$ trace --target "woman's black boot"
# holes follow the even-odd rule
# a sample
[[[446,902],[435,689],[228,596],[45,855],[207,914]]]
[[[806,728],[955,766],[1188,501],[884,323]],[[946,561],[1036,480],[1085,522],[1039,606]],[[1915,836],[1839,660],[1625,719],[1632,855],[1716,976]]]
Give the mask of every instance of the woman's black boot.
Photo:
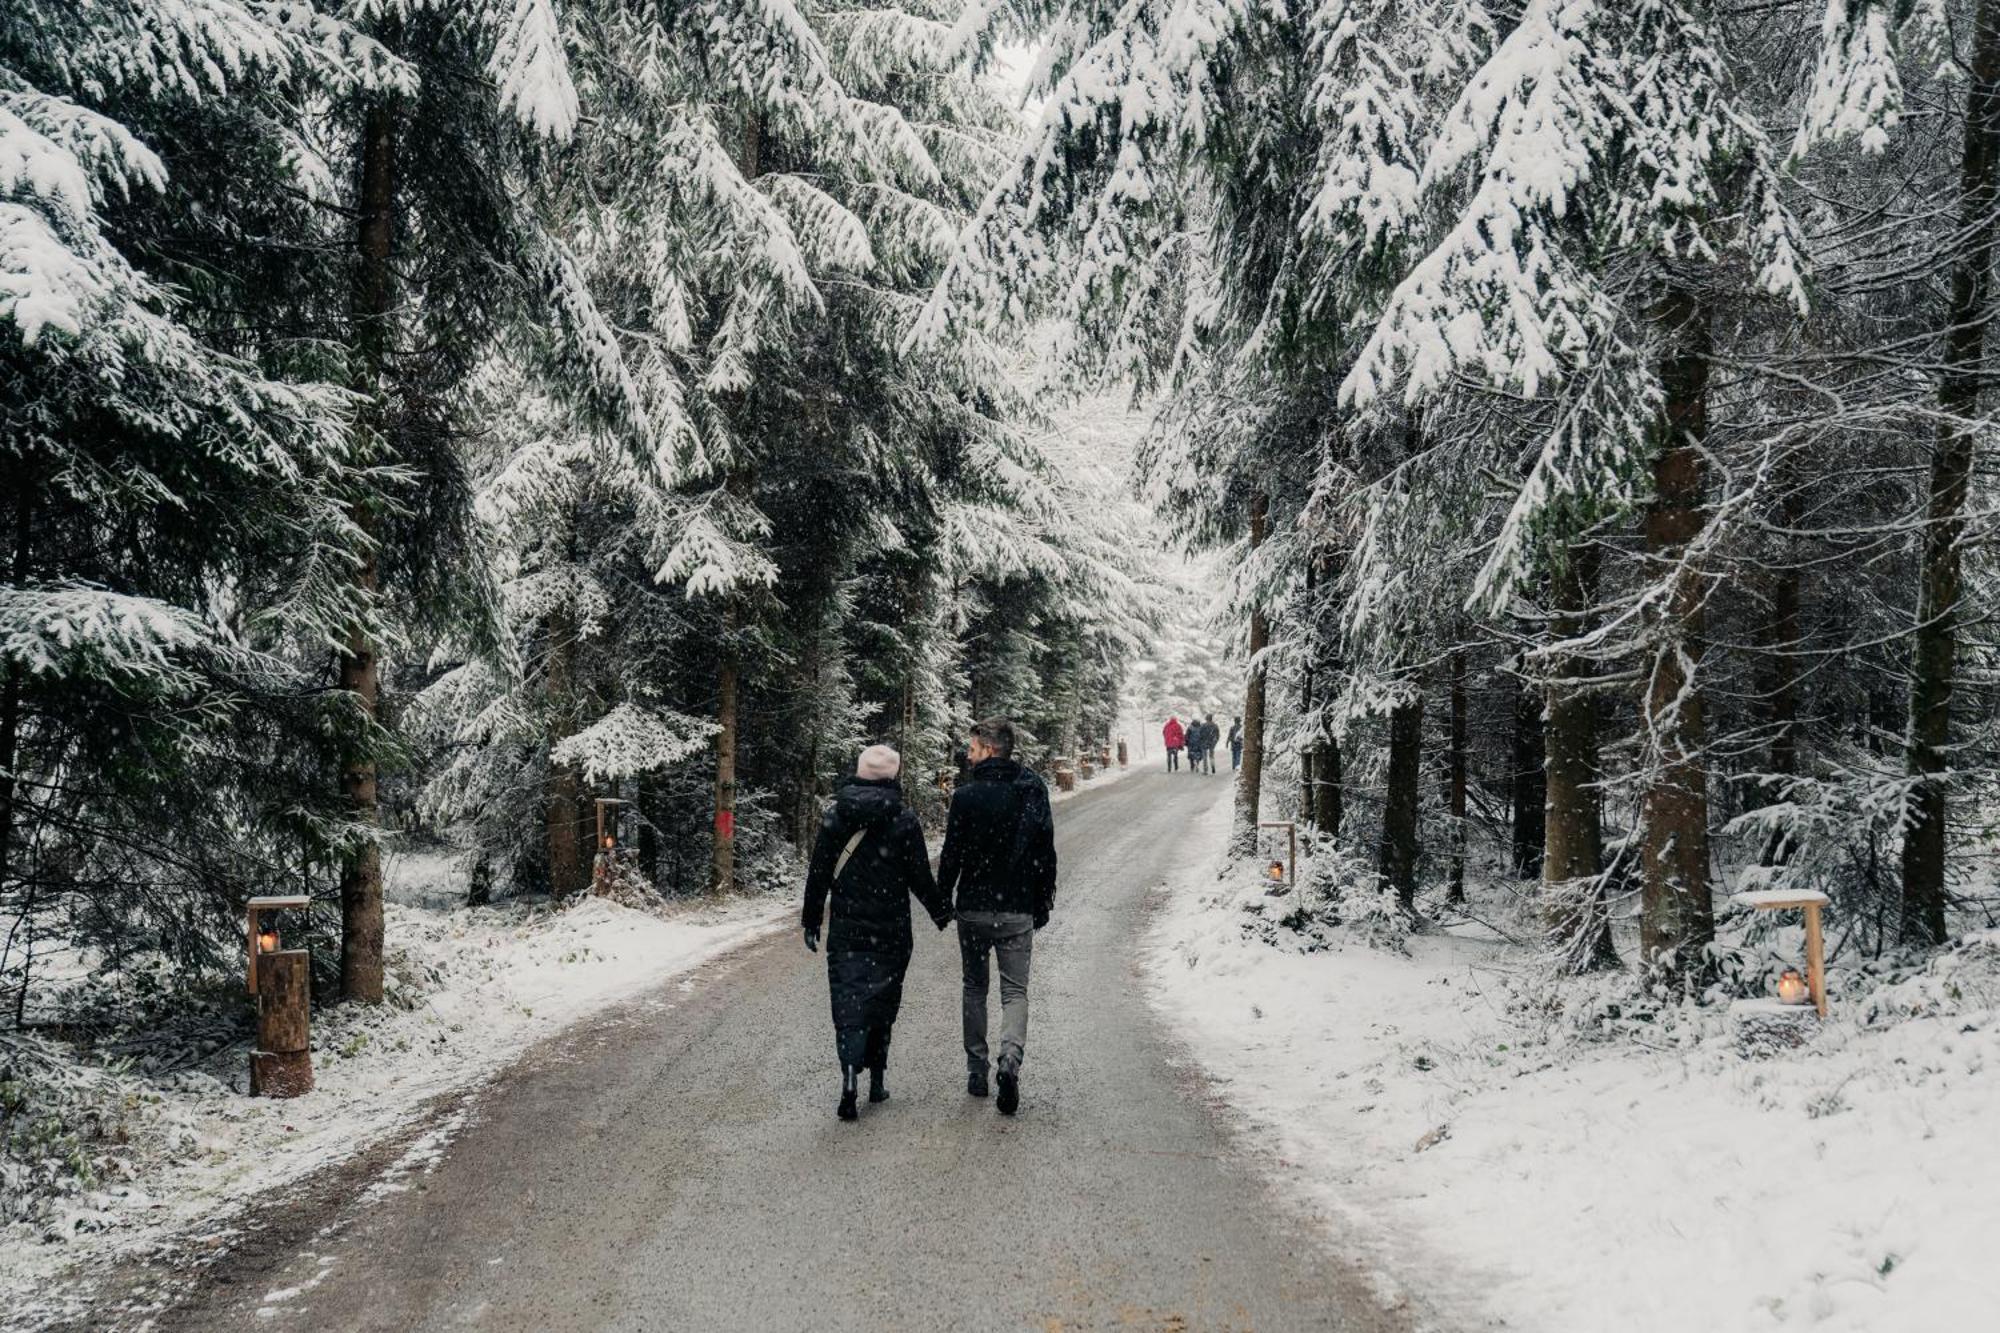
[[[872,1103],[879,1103],[888,1100],[890,1095],[885,1083],[885,1068],[879,1065],[870,1067],[870,1087],[868,1100]]]
[[[843,1090],[837,1113],[840,1120],[851,1121],[858,1119],[857,1094],[857,1070],[852,1066],[843,1066]]]

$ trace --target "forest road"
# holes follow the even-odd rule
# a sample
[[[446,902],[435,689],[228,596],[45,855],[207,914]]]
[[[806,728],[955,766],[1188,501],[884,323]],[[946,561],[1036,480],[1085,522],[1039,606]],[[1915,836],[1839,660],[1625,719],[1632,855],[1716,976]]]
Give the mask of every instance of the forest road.
[[[922,920],[889,1070],[892,1099],[842,1124],[824,965],[791,928],[735,952],[713,979],[704,973],[539,1051],[488,1089],[435,1166],[386,1187],[358,1182],[293,1244],[199,1291],[152,1322],[155,1329],[788,1330],[1405,1330],[1410,1316],[1381,1308],[1368,1280],[1270,1192],[1145,1002],[1137,962],[1149,897],[1178,866],[1209,851],[1186,843],[1188,821],[1233,793],[1230,777],[1144,772],[1056,805],[1061,876],[1055,920],[1036,940],[1021,1114],[1010,1120],[965,1093],[955,933],[938,934]]]

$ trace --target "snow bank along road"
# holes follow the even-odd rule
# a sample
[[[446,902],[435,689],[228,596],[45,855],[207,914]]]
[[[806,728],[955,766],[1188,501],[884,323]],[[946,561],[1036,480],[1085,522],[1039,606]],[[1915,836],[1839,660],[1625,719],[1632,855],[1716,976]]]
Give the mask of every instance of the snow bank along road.
[[[964,1093],[955,937],[922,924],[891,1061],[892,1100],[848,1125],[832,1116],[837,1084],[823,964],[790,931],[746,947],[668,990],[673,1003],[635,1004],[544,1048],[482,1093],[446,1147],[420,1139],[401,1174],[363,1162],[218,1264],[154,1328],[817,1330],[1105,1329],[1390,1331],[1411,1327],[1407,1315],[1382,1310],[1362,1273],[1335,1256],[1255,1177],[1144,1001],[1135,968],[1147,897],[1178,866],[1209,851],[1185,842],[1188,822],[1230,796],[1229,778],[1145,773],[1056,807],[1063,876],[1055,921],[1037,940],[1022,1115],[1009,1121]]]

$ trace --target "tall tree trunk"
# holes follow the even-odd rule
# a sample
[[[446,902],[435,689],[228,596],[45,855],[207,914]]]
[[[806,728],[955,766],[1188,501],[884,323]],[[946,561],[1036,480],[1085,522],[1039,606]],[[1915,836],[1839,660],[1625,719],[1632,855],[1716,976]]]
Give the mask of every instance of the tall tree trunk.
[[[1702,689],[1696,677],[1703,647],[1705,582],[1698,573],[1678,566],[1705,523],[1702,501],[1710,338],[1708,310],[1694,293],[1674,285],[1659,301],[1652,317],[1668,343],[1659,373],[1666,396],[1653,470],[1654,495],[1645,520],[1646,547],[1654,575],[1670,579],[1665,600],[1650,614],[1651,652],[1641,703],[1652,745],[1652,769],[1642,797],[1642,953],[1645,959],[1683,972],[1693,967],[1714,933],[1709,881],[1706,733]]]
[[[714,789],[714,832],[710,882],[713,893],[726,894],[734,888],[735,844],[735,819],[737,788],[738,699],[740,666],[734,645],[726,647],[718,671],[718,699],[717,716],[720,729],[716,738],[716,775]],[[729,638],[734,639],[735,615],[729,615]]]
[[[1316,822],[1317,812],[1316,795],[1317,781],[1316,770],[1317,746],[1309,743],[1301,752],[1300,769],[1301,782],[1299,823],[1312,827]],[[1309,716],[1314,706],[1312,669],[1308,664],[1304,674],[1302,697],[1303,712]]]
[[[1396,891],[1398,902],[1405,912],[1413,914],[1419,849],[1419,812],[1421,795],[1423,700],[1420,688],[1413,688],[1409,696],[1392,708],[1389,715],[1389,749],[1386,796],[1378,853],[1378,872]]]
[[[660,839],[655,817],[659,800],[658,796],[659,780],[642,774],[634,779],[633,807],[637,817],[638,858],[648,880],[657,889],[662,885]]]
[[[1538,878],[1542,873],[1545,843],[1546,803],[1545,747],[1543,705],[1540,693],[1516,676],[1516,685],[1510,787],[1513,872],[1518,879]]]
[[[585,792],[581,775],[573,765],[555,763],[551,754],[548,766],[545,809],[546,839],[552,897],[561,900],[583,893],[589,885],[591,857],[584,852],[582,827]],[[550,616],[546,685],[551,718],[550,749],[576,731],[575,660],[577,629],[574,616],[564,607]]]
[[[1777,784],[1799,773],[1798,721],[1800,668],[1802,577],[1799,567],[1789,564],[1777,569],[1771,592],[1773,613],[1770,637],[1770,676],[1766,687],[1773,730],[1766,764]],[[1793,848],[1781,829],[1772,832],[1759,858],[1763,866],[1780,866],[1790,860]],[[1785,523],[1791,527],[1798,518],[1788,497],[1783,506]],[[1783,789],[1775,787],[1768,795],[1771,800],[1784,800]]]
[[[1971,479],[1990,302],[1997,205],[2000,201],[2000,33],[2000,0],[1979,0],[1974,14],[1961,169],[1958,237],[1963,249],[1956,257],[1937,395],[1941,419],[1933,452],[1912,666],[1906,772],[1915,779],[1902,850],[1901,932],[1906,941],[1936,945],[1945,939],[1948,750],[1951,737],[1950,714],[1955,682],[1963,513]]]
[[[1450,903],[1462,903],[1465,899],[1464,887],[1467,851],[1468,713],[1463,649],[1454,648],[1449,657],[1449,741],[1447,757],[1447,799],[1451,823],[1450,844],[1451,863],[1448,897]]]
[[[24,706],[24,672],[12,659],[0,664],[0,891],[4,891],[13,870],[14,813],[18,782],[15,769],[19,760],[19,739]],[[9,583],[16,588],[25,588],[28,579],[35,483],[26,465],[17,464],[17,490],[14,498]]]
[[[1238,779],[1232,849],[1239,857],[1256,855],[1261,799],[1261,785],[1264,750],[1264,719],[1266,684],[1263,665],[1253,664],[1247,679],[1243,718],[1244,757]],[[1267,536],[1268,498],[1261,490],[1250,499],[1250,550],[1255,553]],[[1253,605],[1250,615],[1248,647],[1253,663],[1269,645],[1269,625],[1262,606]]]
[[[1314,823],[1321,833],[1332,839],[1339,838],[1343,814],[1343,785],[1342,755],[1337,738],[1329,736],[1319,744],[1315,766],[1316,777]]]
[[[349,629],[339,666],[340,687],[353,695],[370,725],[341,758],[342,785],[351,818],[365,834],[362,842],[343,857],[340,885],[342,915],[341,996],[348,1000],[377,1004],[382,999],[384,939],[380,850],[374,836],[379,820],[373,726],[378,713],[379,663],[366,615]],[[371,429],[383,429],[386,366],[391,343],[394,302],[393,250],[395,223],[397,117],[395,99],[383,94],[365,112],[359,149],[361,175],[357,215],[357,263],[352,303],[355,344],[364,391],[373,401]],[[373,608],[379,594],[378,514],[364,497],[353,505],[352,515],[365,544],[353,576],[360,606]]]
[[[741,666],[737,636],[740,626],[740,607],[732,600],[725,610],[724,642],[717,672],[718,695],[714,811],[710,885],[712,893],[727,894],[735,885],[738,719]],[[753,108],[745,113],[738,168],[745,181],[755,181],[761,174],[763,130],[761,115]],[[747,499],[751,490],[747,473],[740,468],[725,479],[725,485]]]
[[[1616,962],[1603,898],[1600,763],[1596,700],[1588,685],[1593,664],[1579,653],[1559,655],[1548,667],[1545,737],[1546,810],[1543,868],[1543,924],[1547,940],[1565,972],[1578,973]],[[1552,604],[1550,634],[1557,643],[1578,639],[1589,630],[1590,608],[1595,596],[1599,559],[1598,548],[1586,541],[1571,545],[1550,581]]]
[[[1302,633],[1304,661],[1301,690],[1301,715],[1310,719],[1315,706],[1315,679],[1314,660],[1318,647],[1318,636],[1309,619],[1317,615],[1316,593],[1319,560],[1310,557],[1306,564],[1306,614],[1310,621]],[[1302,750],[1300,764],[1301,794],[1298,821],[1308,827],[1316,825],[1318,812],[1316,796],[1318,744],[1309,741]]]

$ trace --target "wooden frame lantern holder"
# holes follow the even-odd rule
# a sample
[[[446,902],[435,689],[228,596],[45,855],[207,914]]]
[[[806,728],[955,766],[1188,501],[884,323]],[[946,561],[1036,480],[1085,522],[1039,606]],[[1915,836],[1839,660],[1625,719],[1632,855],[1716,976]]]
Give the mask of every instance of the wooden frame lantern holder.
[[[1287,886],[1296,886],[1297,834],[1296,823],[1292,821],[1260,821],[1257,826],[1260,831],[1264,829],[1282,829],[1286,831],[1288,842],[1285,879],[1280,882]]]
[[[607,827],[607,807],[621,807],[629,803],[619,798],[595,798],[595,834],[592,863],[592,891],[601,895],[609,889],[613,880],[615,860],[619,849],[616,813],[612,813]]]
[[[1817,891],[1764,890],[1736,894],[1731,901],[1758,911],[1801,910],[1804,919],[1806,954],[1806,994],[1819,1019],[1825,1019],[1829,1011],[1826,993],[1823,935],[1820,912],[1831,901],[1826,894]]]
[[[252,1096],[295,1097],[311,1091],[313,1084],[310,1048],[310,969],[308,949],[283,949],[274,918],[279,911],[308,909],[311,899],[307,895],[255,896],[246,903],[247,978],[249,991],[257,998],[257,1043],[251,1054],[250,1091]],[[268,913],[274,916],[267,924],[261,919]]]

